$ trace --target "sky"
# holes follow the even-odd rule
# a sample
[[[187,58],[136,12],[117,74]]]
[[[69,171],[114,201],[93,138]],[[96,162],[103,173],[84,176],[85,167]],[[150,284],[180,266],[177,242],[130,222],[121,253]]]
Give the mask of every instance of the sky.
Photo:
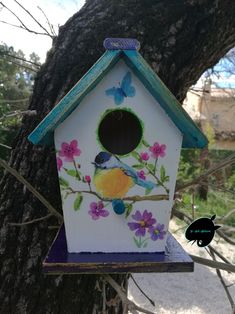
[[[49,28],[45,19],[42,13],[38,8],[38,6],[45,12],[50,22],[54,27],[58,34],[58,25],[62,25],[74,14],[82,7],[86,0],[18,0],[19,3],[23,5],[26,9],[32,13],[41,24],[47,28]],[[15,27],[0,22],[0,44],[5,43],[10,46],[13,46],[15,50],[21,49],[25,54],[27,58],[30,53],[34,52],[40,56],[42,63],[45,59],[46,53],[50,48],[52,44],[50,37],[43,35],[36,35]],[[14,0],[2,0],[3,3],[11,10],[25,23],[28,28],[37,31],[42,31],[29,15],[24,12]],[[15,16],[3,7],[0,11],[0,20],[11,24],[20,25],[20,23]]]

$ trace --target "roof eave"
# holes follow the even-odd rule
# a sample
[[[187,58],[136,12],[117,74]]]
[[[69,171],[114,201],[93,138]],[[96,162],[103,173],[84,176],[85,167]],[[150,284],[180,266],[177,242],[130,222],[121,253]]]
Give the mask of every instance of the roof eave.
[[[123,52],[120,50],[109,50],[104,53],[101,57],[90,69],[77,83],[60,101],[41,122],[28,137],[28,138],[33,144],[50,145],[53,143],[53,137],[54,131],[58,125],[64,121],[81,102],[84,97],[98,84],[105,75],[116,63],[119,59],[119,57]]]

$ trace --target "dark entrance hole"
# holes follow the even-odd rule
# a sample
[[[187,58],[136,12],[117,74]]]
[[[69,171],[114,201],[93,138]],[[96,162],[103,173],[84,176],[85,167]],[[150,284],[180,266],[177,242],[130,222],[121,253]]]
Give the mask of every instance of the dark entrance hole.
[[[104,148],[112,154],[123,155],[127,154],[134,150],[138,145],[142,137],[142,127],[140,121],[137,116],[129,111],[125,110],[113,110],[104,116],[99,126],[98,131],[98,136],[101,143]]]

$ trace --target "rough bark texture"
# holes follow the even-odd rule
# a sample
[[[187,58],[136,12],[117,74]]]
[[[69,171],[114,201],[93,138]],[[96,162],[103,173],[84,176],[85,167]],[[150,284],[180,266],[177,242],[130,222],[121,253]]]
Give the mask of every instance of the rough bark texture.
[[[196,82],[205,69],[215,64],[235,44],[235,0],[229,0],[119,0],[89,0],[80,12],[74,15],[60,30],[59,36],[55,40],[46,60],[37,77],[33,95],[29,109],[36,109],[38,113],[37,117],[25,117],[9,163],[26,178],[59,210],[61,209],[54,153],[53,148],[47,149],[31,145],[27,140],[27,136],[39,122],[88,69],[104,51],[102,44],[105,37],[135,37],[141,42],[141,52],[173,93],[182,101],[189,86]],[[54,225],[58,222],[54,218],[37,224],[21,227],[9,227],[8,222],[21,222],[46,215],[47,211],[28,191],[9,174],[5,174],[0,186],[0,293],[1,313],[99,313],[102,309],[101,295],[95,286],[99,276],[46,276],[42,274],[41,263],[55,234],[55,230],[48,229],[48,225]],[[109,307],[107,313],[114,313],[114,307]],[[107,295],[108,300],[114,293],[110,290]]]

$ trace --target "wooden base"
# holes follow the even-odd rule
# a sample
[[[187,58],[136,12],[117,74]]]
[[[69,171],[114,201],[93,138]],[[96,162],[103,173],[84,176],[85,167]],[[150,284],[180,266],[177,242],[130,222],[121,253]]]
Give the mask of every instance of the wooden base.
[[[64,225],[62,226],[59,231],[43,263],[43,272],[50,274],[79,274],[85,273],[89,274],[112,273],[140,273],[163,272],[192,272],[194,268],[194,264],[192,260],[172,235],[169,232],[168,235],[165,252],[159,253],[68,253],[67,248]]]

